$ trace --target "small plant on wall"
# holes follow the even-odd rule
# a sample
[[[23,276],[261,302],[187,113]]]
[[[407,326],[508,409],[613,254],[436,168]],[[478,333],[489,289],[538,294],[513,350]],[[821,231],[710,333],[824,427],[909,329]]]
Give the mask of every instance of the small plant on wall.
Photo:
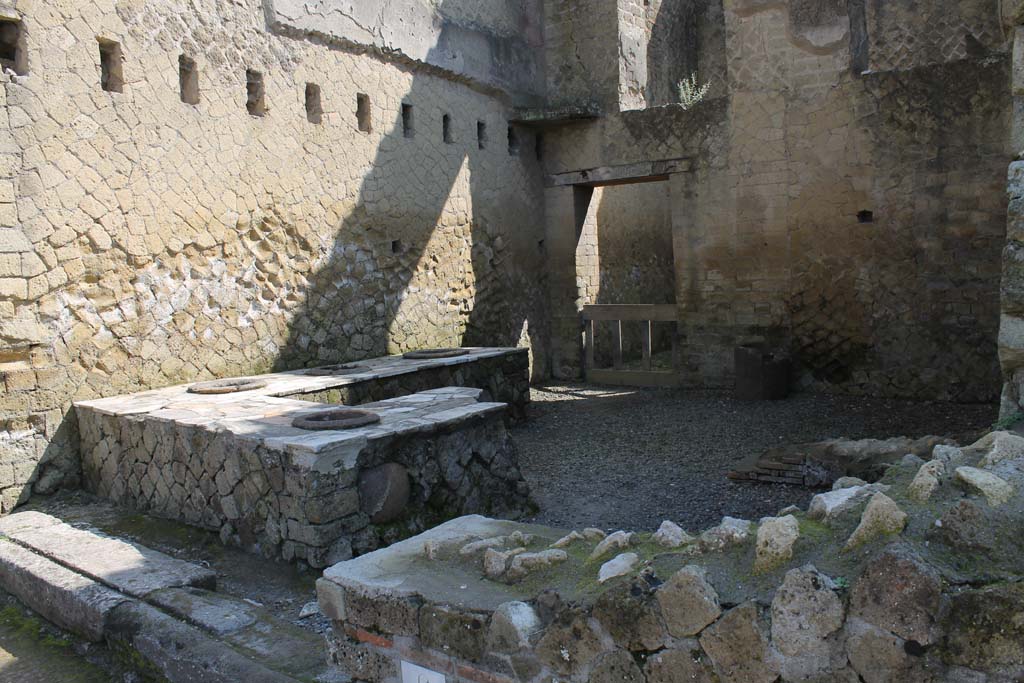
[[[692,73],[689,79],[685,78],[678,82],[679,100],[684,109],[688,109],[702,101],[709,91],[710,83],[698,84],[697,73]]]

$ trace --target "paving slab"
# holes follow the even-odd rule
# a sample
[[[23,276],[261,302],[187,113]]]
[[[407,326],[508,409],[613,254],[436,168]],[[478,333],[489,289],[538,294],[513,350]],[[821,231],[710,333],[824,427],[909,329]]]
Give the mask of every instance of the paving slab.
[[[217,635],[222,636],[237,632],[255,624],[259,617],[256,607],[238,598],[197,588],[168,588],[152,593],[147,600],[171,614]]]
[[[196,588],[169,588],[151,594],[148,601],[181,620],[215,635],[247,657],[268,668],[300,680],[324,680],[330,672],[324,651],[323,636],[300,628],[279,618],[268,610],[236,597]]]
[[[125,596],[89,578],[72,571],[9,540],[0,539],[0,584],[38,614],[57,625],[93,642],[103,640],[106,626],[114,609],[127,600]]]
[[[158,675],[170,681],[180,682],[193,681],[207,683],[292,683],[298,679],[269,669],[249,659],[223,643],[212,639],[196,627],[183,623],[153,607],[136,601],[129,601],[120,606],[112,613],[108,630],[108,639],[136,651]]]
[[[72,570],[133,597],[144,598],[155,591],[171,587],[191,586],[215,588],[216,575],[213,571],[172,557],[137,544],[73,527],[52,516],[36,512],[14,513],[0,520],[0,533],[14,542]]]

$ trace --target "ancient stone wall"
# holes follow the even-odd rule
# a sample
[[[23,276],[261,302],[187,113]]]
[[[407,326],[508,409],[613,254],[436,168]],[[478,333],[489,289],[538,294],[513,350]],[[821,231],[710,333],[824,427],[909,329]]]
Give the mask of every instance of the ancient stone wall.
[[[1018,422],[1024,412],[1024,162],[1014,161],[1008,166],[1007,195],[1008,200],[1006,242],[1002,255],[1001,312],[998,340],[999,356],[1004,381],[1001,399],[1000,418],[1012,422]],[[1016,26],[1014,30],[1014,46],[1012,70],[1013,94],[1013,132],[1014,148],[1021,151],[1024,138],[1024,118],[1021,97],[1024,92],[1024,27]],[[1024,21],[1024,12],[1017,19]]]
[[[640,60],[645,66],[642,87],[644,105],[649,107],[679,103],[679,81],[696,76],[699,85],[709,84],[708,97],[720,97],[726,93],[725,48],[725,24],[721,0],[650,0],[643,3],[644,31],[641,39]],[[624,72],[631,71],[629,55],[624,53]]]
[[[538,102],[544,94],[542,0],[522,0],[510,3],[483,3],[472,0],[368,0],[348,4],[329,1],[267,0],[268,20],[277,31],[311,33],[328,42],[351,46],[367,46],[424,63],[510,93],[521,103]]]
[[[619,77],[618,0],[544,0],[544,40],[547,101],[551,106],[593,104],[607,111],[618,111]]]
[[[532,134],[522,130],[518,148],[505,141],[510,102],[488,84],[402,59],[391,60],[372,47],[347,49],[289,30],[287,36],[268,32],[263,3],[256,1],[34,3],[7,0],[4,13],[18,20],[24,70],[0,74],[1,126],[13,133],[1,143],[0,188],[0,349],[4,386],[0,401],[0,489],[5,512],[35,489],[48,492],[77,470],[70,401],[196,379],[374,356],[425,346],[530,344],[544,337],[541,227],[534,218],[542,200]],[[547,363],[539,344],[533,357],[539,369]]]
[[[593,103],[606,112],[628,111],[679,102],[678,85],[681,80],[696,75],[699,83],[712,83],[711,96],[725,94],[724,42],[725,30],[721,0],[608,0],[586,3],[550,0],[546,4],[545,43],[549,102],[559,105]]]
[[[654,534],[592,529],[570,531],[473,517],[464,517],[370,555],[330,567],[318,582],[319,604],[335,627],[328,637],[331,658],[358,680],[391,683],[411,664],[441,673],[460,683],[503,683],[556,680],[593,683],[707,681],[726,683],[930,681],[936,683],[1018,680],[1024,672],[1024,626],[1012,616],[1024,609],[1019,523],[1023,510],[1024,438],[997,431],[966,448],[937,445],[923,460],[909,454],[874,484],[848,478],[813,498],[806,512],[794,506],[755,522],[730,517],[694,536],[668,520]]]
[[[867,64],[872,71],[912,68],[925,65],[983,56],[990,50],[1000,48],[1009,36],[1004,34],[997,6],[987,0],[932,0],[928,2],[906,3],[885,2],[881,0],[856,0],[853,4],[863,4],[867,32],[870,37]]]
[[[671,175],[677,301],[686,336],[684,352],[686,380],[695,384],[730,386],[734,346],[762,340],[793,354],[804,386],[897,396],[985,400],[995,397],[999,383],[994,340],[997,323],[998,255],[1004,232],[1002,172],[1010,151],[1010,93],[1007,55],[1001,51],[960,59],[955,49],[940,63],[861,74],[853,4],[822,2],[761,3],[735,0],[724,2],[728,96],[708,99],[689,111],[668,107],[609,116],[593,126],[573,126],[552,139],[544,162],[550,174],[658,159],[687,158],[690,170]],[[553,288],[552,314],[560,316]],[[866,55],[875,46],[869,30]]]

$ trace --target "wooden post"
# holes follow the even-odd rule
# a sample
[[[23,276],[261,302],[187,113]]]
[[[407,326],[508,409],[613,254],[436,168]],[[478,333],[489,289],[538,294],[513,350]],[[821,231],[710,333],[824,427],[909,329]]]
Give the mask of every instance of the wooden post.
[[[613,342],[614,346],[613,351],[613,365],[616,369],[621,368],[623,364],[622,341],[622,320],[615,320],[613,323]]]
[[[649,371],[653,368],[651,359],[652,351],[652,322],[648,320],[646,321],[641,321],[643,370]]]

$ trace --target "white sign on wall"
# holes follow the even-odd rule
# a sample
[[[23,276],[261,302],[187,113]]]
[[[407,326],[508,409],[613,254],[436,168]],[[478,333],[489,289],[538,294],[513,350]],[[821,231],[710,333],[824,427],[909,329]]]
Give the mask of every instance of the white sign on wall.
[[[443,674],[421,667],[405,661],[401,661],[401,667],[402,683],[446,683],[446,679]]]

